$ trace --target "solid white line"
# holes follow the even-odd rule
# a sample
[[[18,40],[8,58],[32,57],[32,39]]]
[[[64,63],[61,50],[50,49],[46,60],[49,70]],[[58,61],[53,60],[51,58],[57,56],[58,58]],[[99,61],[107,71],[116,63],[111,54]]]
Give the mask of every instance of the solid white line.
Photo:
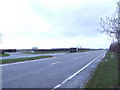
[[[55,86],[52,90],[54,90],[58,88],[63,84],[75,76],[79,73],[86,68],[93,62],[101,56],[102,54],[98,56],[90,62],[83,67],[75,73],[66,79],[61,83]]]
[[[51,64],[52,65],[59,63],[61,62],[56,62]]]
[[[50,58],[45,58],[40,60],[36,60],[24,61],[12,63],[0,65],[1,66],[5,66],[12,65],[25,63],[30,62],[43,61],[50,59],[53,59],[57,57],[52,57]]]
[[[106,55],[106,52],[103,56],[103,59]]]

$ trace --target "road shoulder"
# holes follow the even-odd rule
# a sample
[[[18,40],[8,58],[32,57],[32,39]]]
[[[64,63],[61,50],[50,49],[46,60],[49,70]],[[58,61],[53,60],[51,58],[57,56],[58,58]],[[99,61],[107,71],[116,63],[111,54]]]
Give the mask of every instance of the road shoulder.
[[[118,86],[118,60],[117,55],[109,51],[108,51],[105,57],[102,61],[98,66],[91,76],[89,81],[87,83],[85,87],[86,88],[117,88]]]

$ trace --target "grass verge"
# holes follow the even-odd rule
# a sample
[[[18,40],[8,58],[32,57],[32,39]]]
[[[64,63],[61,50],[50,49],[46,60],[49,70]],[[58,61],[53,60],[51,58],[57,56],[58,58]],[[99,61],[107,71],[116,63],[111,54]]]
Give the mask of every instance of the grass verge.
[[[78,50],[78,52],[86,52],[91,50]]]
[[[38,57],[33,57],[21,58],[12,59],[8,59],[0,60],[0,64],[12,63],[15,62],[26,61],[38,59],[47,58],[52,57],[54,56],[36,56]]]
[[[98,66],[91,76],[91,78],[86,85],[85,88],[117,88],[118,86],[118,56],[115,54],[109,51],[108,51],[105,57],[102,61]]]
[[[11,55],[8,54],[0,54],[0,57],[9,56]]]

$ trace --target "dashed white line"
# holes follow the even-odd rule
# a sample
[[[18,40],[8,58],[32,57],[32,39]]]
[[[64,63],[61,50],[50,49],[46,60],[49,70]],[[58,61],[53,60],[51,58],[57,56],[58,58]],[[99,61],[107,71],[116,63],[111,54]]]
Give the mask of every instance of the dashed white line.
[[[86,65],[79,70],[75,73],[69,77],[59,84],[55,86],[52,90],[54,90],[58,88],[63,84],[75,76],[79,73],[86,68],[93,62],[101,56],[102,54],[98,56]]]
[[[54,62],[56,63],[52,63],[51,65],[57,64],[61,62]]]

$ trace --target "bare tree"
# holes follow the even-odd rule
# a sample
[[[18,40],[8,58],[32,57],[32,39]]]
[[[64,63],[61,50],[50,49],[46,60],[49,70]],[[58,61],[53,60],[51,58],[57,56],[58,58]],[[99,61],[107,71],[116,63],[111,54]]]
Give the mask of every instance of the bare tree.
[[[103,32],[104,32],[109,35],[109,36],[113,38],[114,42],[115,41],[117,40],[119,44],[120,43],[120,1],[117,3],[118,5],[115,17],[113,18],[106,17],[105,21],[102,17],[100,23],[100,27],[103,28],[98,31]]]

